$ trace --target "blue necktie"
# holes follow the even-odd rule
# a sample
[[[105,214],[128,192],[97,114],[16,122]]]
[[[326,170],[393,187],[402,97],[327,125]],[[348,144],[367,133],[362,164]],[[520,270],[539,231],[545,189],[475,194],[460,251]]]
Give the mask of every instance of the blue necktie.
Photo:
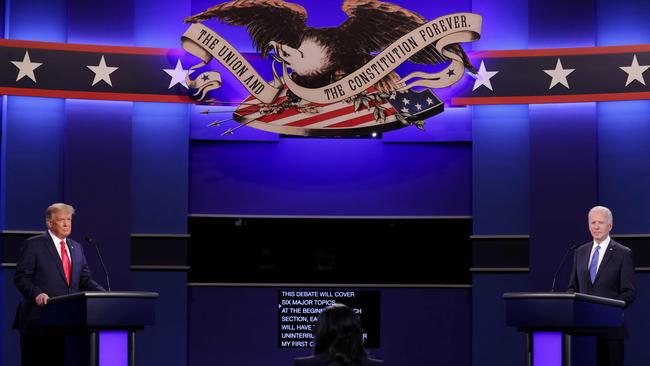
[[[591,261],[589,271],[590,269],[590,276],[592,284],[593,284],[596,277],[598,264],[599,254],[599,248],[598,244],[595,248]]]

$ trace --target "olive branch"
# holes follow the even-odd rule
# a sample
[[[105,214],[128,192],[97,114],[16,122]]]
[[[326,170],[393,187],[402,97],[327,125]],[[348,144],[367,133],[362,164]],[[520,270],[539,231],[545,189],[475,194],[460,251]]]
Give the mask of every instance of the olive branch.
[[[369,110],[372,110],[374,118],[377,123],[386,123],[386,108],[381,105],[387,102],[391,95],[383,92],[369,94],[365,92],[363,92],[345,100],[346,102],[353,103],[355,112],[361,109],[362,106]],[[399,121],[404,125],[412,125],[418,128],[419,130],[424,131],[424,126],[426,122],[422,120],[413,119],[412,113],[396,110],[395,117]],[[372,106],[371,102],[375,102]]]

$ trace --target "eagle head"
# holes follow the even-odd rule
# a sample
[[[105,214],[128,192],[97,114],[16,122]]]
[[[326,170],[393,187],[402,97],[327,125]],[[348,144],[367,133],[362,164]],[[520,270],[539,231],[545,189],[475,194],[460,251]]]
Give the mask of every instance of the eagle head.
[[[292,69],[292,72],[302,77],[311,77],[321,75],[330,71],[334,65],[330,48],[315,37],[304,37],[301,42],[299,48],[294,48],[288,45],[273,41],[268,44],[275,52],[275,57]]]

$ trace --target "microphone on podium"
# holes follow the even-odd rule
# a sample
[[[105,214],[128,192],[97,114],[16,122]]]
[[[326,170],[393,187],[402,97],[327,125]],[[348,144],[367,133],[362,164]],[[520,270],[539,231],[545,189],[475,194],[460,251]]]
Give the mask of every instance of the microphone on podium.
[[[551,292],[555,292],[555,284],[560,270],[566,259],[568,254],[576,249],[580,246],[579,244],[575,244],[570,247],[565,253],[553,277]]]
[[[85,240],[86,242],[95,248],[96,251],[98,256],[106,278],[107,288],[108,286],[108,291],[111,291],[110,281],[108,272],[101,255],[97,244],[94,241],[92,237],[86,235]]]

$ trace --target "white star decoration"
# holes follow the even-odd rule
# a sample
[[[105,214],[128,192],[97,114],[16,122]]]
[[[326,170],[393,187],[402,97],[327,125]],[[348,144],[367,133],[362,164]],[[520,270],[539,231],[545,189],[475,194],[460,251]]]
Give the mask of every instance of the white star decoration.
[[[650,65],[639,65],[637,60],[637,56],[634,55],[631,66],[619,67],[628,74],[627,80],[625,85],[626,87],[635,80],[639,82],[644,85],[646,85],[644,79],[643,74],[650,66]]]
[[[567,76],[572,73],[576,69],[564,69],[561,62],[559,58],[558,58],[555,69],[551,70],[542,70],[546,73],[552,77],[551,83],[549,87],[549,90],[559,83],[563,85],[568,89],[570,89],[569,82],[568,84]]]
[[[92,85],[94,86],[96,84],[100,81],[104,81],[110,86],[112,87],[112,83],[110,78],[110,74],[117,70],[119,67],[111,67],[107,66],[103,55],[102,55],[98,66],[87,66],[95,75]]]
[[[620,71],[613,71],[616,67],[625,72],[627,77],[625,87],[637,82],[646,87],[644,75],[650,68],[650,59],[643,58],[647,55],[642,54],[642,62],[649,64],[640,64],[636,53],[628,66],[617,66],[621,63],[606,62],[597,59],[599,71],[591,71],[595,74],[602,73],[617,73],[617,80],[606,80],[609,84],[604,86],[613,89],[611,82],[619,83],[623,80]],[[162,69],[154,68],[158,80],[169,77],[169,90],[179,84],[185,88],[189,88],[187,82],[189,75],[193,74],[196,70],[184,69],[180,58],[178,58],[174,68]],[[35,84],[37,84],[35,70],[42,66],[44,62],[33,62],[26,49],[22,60],[9,60],[17,69],[16,83],[27,77]],[[555,56],[557,61],[554,69],[548,69],[540,70],[552,78],[547,90],[551,90],[560,84],[570,91],[571,87],[568,78],[576,69],[569,69],[564,67],[559,57]],[[386,96],[392,101],[401,101],[402,107],[401,111],[411,113],[411,105],[414,111],[422,111],[435,103],[431,98],[423,99],[407,99],[403,89]],[[111,74],[120,68],[113,66],[108,66],[104,54],[101,57],[97,65],[84,65],[94,73],[92,87],[102,81],[112,87]],[[483,86],[493,92],[494,90],[490,80],[501,71],[488,71],[484,62],[482,60],[477,74],[470,74],[475,80],[472,91],[479,89]],[[41,53],[37,53],[37,60],[46,62],[51,66],[44,69],[39,69],[39,78],[43,81],[45,76],[54,77],[48,74],[56,72],[49,59]],[[586,87],[585,83],[590,86],[596,85],[601,79],[594,76],[589,80],[577,80],[575,75],[572,79],[574,89]],[[534,82],[539,87],[539,83],[549,79],[542,78],[537,67],[536,76]],[[13,78],[14,69],[6,67],[7,76]],[[579,93],[579,90],[567,92],[558,87],[559,94],[574,93]],[[528,70],[517,70],[501,69],[506,73],[510,71],[520,72]],[[78,71],[84,67],[83,63],[75,66]],[[496,83],[505,82],[502,74]],[[577,77],[587,79],[588,75],[583,75],[579,73]],[[533,83],[533,80],[526,79],[522,81]],[[119,74],[125,76],[123,69]],[[16,86],[25,85],[23,81]],[[159,74],[161,69],[166,74]],[[620,84],[615,88],[620,90]],[[587,71],[580,69],[583,74]],[[121,66],[128,67],[126,63]],[[502,88],[501,83],[497,87]]]
[[[493,87],[492,87],[490,79],[500,71],[487,71],[483,61],[481,62],[478,73],[475,75],[470,74],[476,79],[472,90],[473,91],[480,87],[480,86],[484,86],[493,92]]]
[[[179,58],[176,65],[175,69],[163,69],[164,72],[171,76],[171,80],[168,89],[170,89],[177,84],[180,84],[187,89],[188,89],[186,82],[186,76],[190,75],[196,70],[187,70],[183,68],[180,58]]]
[[[10,62],[19,69],[18,76],[17,74],[16,82],[20,80],[26,76],[30,78],[36,84],[36,77],[33,71],[44,63],[40,63],[32,62],[31,61],[27,50],[22,61],[12,61]]]

